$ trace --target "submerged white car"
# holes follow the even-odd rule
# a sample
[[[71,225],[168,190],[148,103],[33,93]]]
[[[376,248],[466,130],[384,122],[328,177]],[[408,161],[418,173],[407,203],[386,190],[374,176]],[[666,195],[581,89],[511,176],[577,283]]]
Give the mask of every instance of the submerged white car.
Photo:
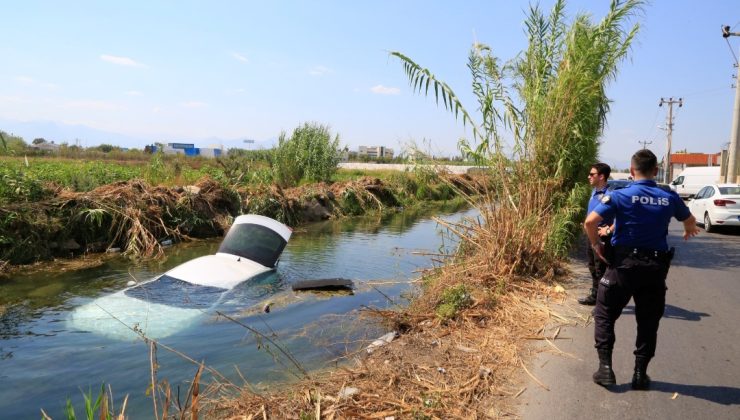
[[[98,299],[77,308],[70,314],[69,323],[73,329],[92,332],[118,339],[131,339],[139,336],[133,329],[151,338],[160,338],[168,336],[193,324],[195,320],[219,303],[233,288],[247,281],[264,277],[276,268],[279,259],[292,233],[290,228],[270,218],[257,215],[243,215],[237,217],[222,242],[216,254],[200,257],[184,263],[151,280]]]
[[[704,227],[707,232],[712,232],[719,226],[740,226],[740,184],[716,184],[712,185],[708,185],[700,189],[696,195],[688,204],[689,209],[699,223],[703,223]]]

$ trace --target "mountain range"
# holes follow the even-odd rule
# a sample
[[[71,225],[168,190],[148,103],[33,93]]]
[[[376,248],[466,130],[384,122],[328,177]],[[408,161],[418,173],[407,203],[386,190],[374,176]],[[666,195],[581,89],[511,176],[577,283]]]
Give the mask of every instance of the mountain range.
[[[226,149],[234,148],[253,149],[272,148],[277,142],[277,137],[261,140],[254,140],[254,143],[245,143],[244,139],[227,139],[216,137],[185,139],[187,138],[176,138],[170,139],[137,137],[124,134],[101,130],[84,125],[65,124],[52,121],[23,121],[0,119],[0,130],[12,135],[21,137],[28,145],[36,138],[43,138],[51,142],[58,144],[66,143],[71,145],[78,144],[84,147],[90,147],[102,144],[109,144],[126,148],[133,148],[142,149],[147,145],[157,142],[166,143],[193,143],[197,147],[209,147],[215,145],[221,145]]]

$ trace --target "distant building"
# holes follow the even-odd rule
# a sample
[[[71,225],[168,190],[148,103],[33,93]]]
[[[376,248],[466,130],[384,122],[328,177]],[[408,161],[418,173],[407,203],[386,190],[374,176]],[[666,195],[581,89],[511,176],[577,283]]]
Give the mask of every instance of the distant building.
[[[52,152],[55,153],[60,151],[60,146],[59,144],[55,144],[54,141],[44,141],[39,143],[33,144],[31,144],[31,148],[48,152]]]
[[[721,160],[721,153],[712,154],[679,152],[677,153],[671,154],[670,163],[670,173],[668,178],[672,180],[682,171],[688,167],[705,166],[720,166]]]
[[[206,148],[196,148],[194,144],[186,143],[169,143],[163,147],[163,153],[168,154],[183,154],[187,156],[200,156],[212,158],[219,157],[223,154],[223,147],[218,145]]]
[[[366,156],[370,159],[376,160],[380,158],[385,158],[392,159],[394,154],[393,149],[382,146],[359,146],[358,155],[361,157]]]

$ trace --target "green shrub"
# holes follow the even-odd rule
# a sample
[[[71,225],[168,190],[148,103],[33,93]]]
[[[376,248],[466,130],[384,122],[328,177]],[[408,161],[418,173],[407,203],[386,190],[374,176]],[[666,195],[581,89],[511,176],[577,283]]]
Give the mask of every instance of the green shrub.
[[[335,136],[333,140],[328,126],[312,123],[306,123],[294,130],[291,137],[287,137],[285,132],[281,133],[278,141],[278,145],[274,152],[273,168],[274,180],[282,186],[294,186],[304,179],[310,181],[329,181],[336,171],[339,160],[339,136]]]

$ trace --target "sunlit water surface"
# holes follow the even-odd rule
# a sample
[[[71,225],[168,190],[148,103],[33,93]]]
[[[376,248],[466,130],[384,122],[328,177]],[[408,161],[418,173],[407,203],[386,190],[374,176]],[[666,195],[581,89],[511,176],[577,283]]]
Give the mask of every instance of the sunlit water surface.
[[[404,303],[404,292],[410,290],[410,280],[417,278],[419,269],[431,267],[434,263],[426,253],[436,253],[456,245],[430,215],[453,220],[474,215],[474,210],[438,209],[419,213],[404,212],[381,218],[372,217],[316,223],[296,229],[283,255],[277,271],[236,287],[214,307],[200,312],[161,342],[217,370],[236,384],[244,384],[240,374],[258,390],[294,378],[299,370],[272,345],[268,345],[242,326],[217,315],[217,310],[273,338],[297,360],[303,369],[312,370],[336,363],[349,351],[354,351],[385,332],[365,321],[357,322],[357,314],[364,307],[386,307]],[[122,339],[75,328],[70,319],[75,310],[90,302],[124,289],[133,276],[140,281],[152,278],[189,259],[217,252],[218,239],[170,247],[164,260],[135,264],[121,257],[111,258],[98,267],[68,272],[43,271],[0,281],[0,418],[39,418],[41,407],[54,418],[65,418],[63,411],[67,398],[71,398],[79,417],[83,407],[82,391],[92,390],[96,396],[102,383],[111,385],[117,408],[125,395],[129,396],[127,413],[132,419],[153,417],[151,400],[147,395],[150,379],[149,349],[142,339]],[[197,367],[160,347],[157,353],[159,368],[157,375],[185,393]],[[322,295],[289,291],[291,283],[298,280],[334,277],[353,279],[356,289],[352,295]],[[265,314],[262,309],[270,301],[271,312]]]

